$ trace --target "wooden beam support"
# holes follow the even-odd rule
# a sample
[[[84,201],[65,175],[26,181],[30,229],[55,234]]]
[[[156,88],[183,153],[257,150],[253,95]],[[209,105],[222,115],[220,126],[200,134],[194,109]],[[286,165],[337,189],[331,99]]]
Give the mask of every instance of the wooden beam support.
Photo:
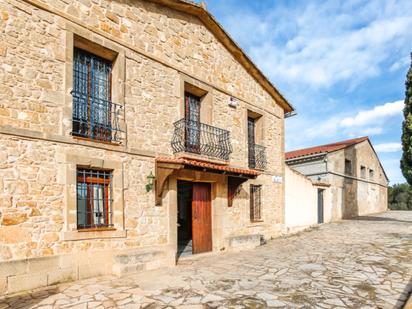
[[[176,170],[179,170],[184,168],[184,164],[162,163],[156,163],[155,187],[155,205],[158,206],[162,206],[162,197],[166,181],[171,174]]]

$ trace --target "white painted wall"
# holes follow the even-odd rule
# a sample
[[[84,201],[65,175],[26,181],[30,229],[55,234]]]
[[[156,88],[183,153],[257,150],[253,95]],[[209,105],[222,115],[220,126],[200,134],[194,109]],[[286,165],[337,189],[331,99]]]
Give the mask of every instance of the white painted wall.
[[[305,176],[293,170],[288,166],[286,166],[285,171],[285,225],[288,229],[300,227],[306,227],[312,225],[317,224],[317,188],[314,187],[311,180]]]

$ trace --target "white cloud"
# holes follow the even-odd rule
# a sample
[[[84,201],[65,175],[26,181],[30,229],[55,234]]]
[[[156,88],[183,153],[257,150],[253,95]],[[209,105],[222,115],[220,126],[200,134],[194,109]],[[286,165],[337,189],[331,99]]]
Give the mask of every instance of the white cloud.
[[[404,102],[401,100],[398,101],[384,104],[384,105],[377,106],[370,110],[366,110],[358,112],[354,117],[348,117],[341,120],[340,125],[342,127],[364,126],[381,122],[384,119],[392,116],[400,114],[404,107]]]
[[[307,142],[313,140],[324,140],[334,138],[353,138],[367,135],[372,136],[383,134],[387,129],[388,123],[396,117],[402,116],[403,101],[395,101],[375,106],[368,110],[364,110],[356,112],[351,116],[347,114],[336,114],[330,118],[325,120],[301,118],[298,116],[287,120],[287,138],[289,146],[299,146],[303,141]],[[302,136],[306,137],[303,140]]]
[[[377,152],[384,153],[398,152],[399,151],[403,148],[402,147],[401,143],[381,143],[383,144],[378,144],[374,146],[374,147]]]
[[[396,70],[404,65],[412,46],[412,32],[407,30],[412,28],[412,1],[408,0],[375,0],[371,1],[319,1],[303,2],[291,8],[284,8],[280,3],[263,14],[254,14],[250,12],[233,13],[227,16],[225,23],[230,31],[250,53],[252,57],[276,84],[301,85],[308,85],[315,88],[332,86],[340,82],[348,82],[350,90],[366,79],[378,76],[386,71]]]
[[[381,162],[390,181],[390,184],[402,183],[406,182],[406,181],[402,174],[400,167],[400,156],[395,158],[382,159]]]

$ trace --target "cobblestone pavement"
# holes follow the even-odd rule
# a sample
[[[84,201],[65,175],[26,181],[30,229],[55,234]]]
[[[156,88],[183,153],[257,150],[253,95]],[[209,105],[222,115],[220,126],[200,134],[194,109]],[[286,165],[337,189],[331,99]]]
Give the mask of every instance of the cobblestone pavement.
[[[184,309],[207,308],[266,308],[271,307],[290,308],[401,308],[406,301],[412,286],[412,212],[390,212],[384,214],[324,225],[310,231],[274,240],[256,250],[205,257],[195,260],[183,261],[175,268],[152,271],[124,278],[106,277],[85,280],[49,288],[44,290],[0,300],[0,308],[37,308],[41,309],[62,308],[180,308]]]

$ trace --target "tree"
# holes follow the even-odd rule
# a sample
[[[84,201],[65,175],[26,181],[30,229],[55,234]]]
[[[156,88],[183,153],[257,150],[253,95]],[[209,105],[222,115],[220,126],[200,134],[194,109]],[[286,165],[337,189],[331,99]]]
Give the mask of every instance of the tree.
[[[391,187],[388,188],[388,203],[389,209],[394,210],[412,210],[412,187],[406,183],[402,184],[396,184]]]
[[[402,141],[403,153],[401,161],[401,169],[404,176],[408,183],[412,186],[412,61],[411,66],[407,74],[406,79],[405,85],[406,87],[405,96],[404,119],[402,126]],[[412,59],[412,52],[411,54],[411,61]]]

